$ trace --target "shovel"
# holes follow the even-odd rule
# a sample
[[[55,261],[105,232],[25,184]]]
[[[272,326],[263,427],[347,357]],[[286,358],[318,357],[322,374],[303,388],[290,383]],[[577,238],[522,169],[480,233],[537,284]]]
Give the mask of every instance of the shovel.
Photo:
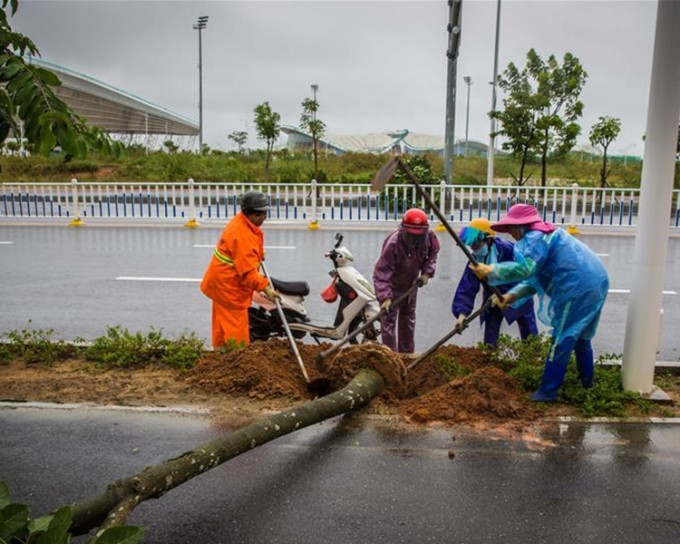
[[[327,358],[371,326],[374,322],[383,316],[388,310],[381,308],[379,312],[374,316],[366,321],[363,325],[341,340],[319,354],[317,358],[317,363],[321,363]],[[422,286],[422,282],[419,280],[414,284],[401,295],[395,299],[390,308],[400,305],[405,300],[418,288]]]
[[[285,330],[292,351],[297,361],[309,390],[315,393],[326,394],[330,389],[330,381],[325,378],[321,378],[311,381],[309,377],[295,341],[278,298],[276,297],[274,300],[280,318]],[[263,261],[261,266],[265,276],[273,287],[273,282]]]
[[[478,262],[473,255],[465,245],[439,209],[432,201],[427,193],[420,185],[417,179],[409,167],[402,160],[398,155],[391,158],[375,175],[371,183],[371,189],[378,192],[382,191],[386,185],[396,172],[397,168],[401,168],[422,197],[461,249],[465,254],[470,263],[477,266]],[[501,299],[502,295],[496,286],[489,285],[485,278],[482,282],[496,295]]]
[[[429,356],[440,347],[449,339],[456,334],[461,333],[467,328],[470,322],[471,322],[483,313],[487,308],[491,306],[491,297],[489,297],[483,305],[464,320],[461,324],[457,324],[454,328],[445,335],[427,350],[410,363],[406,368],[408,372]]]

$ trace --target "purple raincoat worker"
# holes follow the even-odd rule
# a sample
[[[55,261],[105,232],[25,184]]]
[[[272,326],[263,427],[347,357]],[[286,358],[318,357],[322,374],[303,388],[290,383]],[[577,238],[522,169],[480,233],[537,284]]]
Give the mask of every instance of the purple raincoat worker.
[[[381,334],[383,344],[398,353],[413,353],[415,348],[414,338],[416,321],[417,288],[405,301],[391,309],[392,301],[404,293],[417,282],[423,286],[434,276],[440,244],[436,235],[429,228],[427,215],[422,210],[414,208],[406,211],[398,230],[388,235],[383,244],[381,254],[374,268],[373,281],[377,299],[385,311],[381,319]]]
[[[489,220],[484,218],[475,218],[460,233],[460,240],[468,247],[477,261],[484,264],[490,264],[513,260],[514,252],[514,243],[495,237]],[[522,339],[538,334],[534,310],[533,297],[528,297],[518,308],[509,307],[503,310],[496,306],[490,306],[480,317],[480,321],[484,327],[484,344],[492,346],[497,345],[503,319],[509,324],[516,322]],[[467,316],[471,314],[479,290],[483,285],[482,303],[486,302],[492,294],[491,289],[480,281],[467,265],[458,284],[452,303],[452,312],[457,324],[461,325]],[[510,284],[498,286],[500,292],[505,293],[516,284]]]
[[[552,327],[551,342],[539,388],[532,395],[532,400],[543,402],[555,401],[565,376],[571,353],[574,352],[580,381],[585,388],[592,387],[594,371],[593,351],[591,341],[595,334],[608,291],[609,281],[607,273],[599,258],[584,244],[562,229],[543,221],[535,207],[525,204],[515,204],[503,219],[491,225],[494,231],[508,233],[516,240],[513,262],[470,265],[474,273],[496,285],[514,281],[521,281],[503,296],[499,306],[515,305],[536,292],[539,296],[539,319]]]

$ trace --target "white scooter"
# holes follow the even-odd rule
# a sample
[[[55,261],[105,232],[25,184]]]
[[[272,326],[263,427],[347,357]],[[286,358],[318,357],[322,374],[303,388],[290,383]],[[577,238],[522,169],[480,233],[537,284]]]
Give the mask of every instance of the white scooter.
[[[343,235],[337,232],[334,247],[324,255],[333,261],[334,268],[328,273],[333,279],[330,286],[323,291],[322,296],[329,303],[339,301],[333,326],[323,326],[310,323],[304,303],[304,297],[310,294],[309,285],[304,281],[289,282],[272,278],[273,287],[281,294],[281,305],[290,329],[294,337],[300,339],[308,334],[319,343],[320,339],[341,340],[376,316],[380,310],[372,285],[352,264],[354,259],[349,249],[342,245]],[[249,309],[250,332],[251,340],[264,340],[274,337],[286,337],[286,332],[274,304],[258,293],[254,293],[253,304]],[[355,344],[361,341],[375,341],[379,335],[379,330],[372,326],[364,330],[362,335],[350,341]]]

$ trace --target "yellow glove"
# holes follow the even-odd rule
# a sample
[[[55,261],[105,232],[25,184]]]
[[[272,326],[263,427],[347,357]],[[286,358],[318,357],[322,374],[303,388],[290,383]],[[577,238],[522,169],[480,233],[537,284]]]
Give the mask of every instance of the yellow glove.
[[[381,310],[385,310],[385,312],[389,311],[390,308],[392,303],[392,299],[391,298],[387,298],[381,303],[380,308]]]
[[[510,293],[506,293],[499,298],[496,294],[491,295],[491,305],[496,306],[502,310],[506,310],[512,303],[515,299]]]
[[[493,269],[493,265],[488,265],[481,263],[474,264],[470,263],[469,266],[475,275],[481,280],[485,279],[486,277],[490,275]]]
[[[424,273],[422,274],[421,274],[417,281],[420,287],[427,285],[428,281],[429,281],[430,277],[428,274]]]
[[[276,299],[280,299],[281,297],[280,293],[270,285],[266,286],[261,292],[263,296],[272,302],[275,302]]]

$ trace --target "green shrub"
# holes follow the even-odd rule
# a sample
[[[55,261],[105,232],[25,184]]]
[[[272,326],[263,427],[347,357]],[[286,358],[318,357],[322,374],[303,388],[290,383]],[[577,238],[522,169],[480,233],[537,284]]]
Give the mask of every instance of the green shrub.
[[[607,354],[600,357],[594,369],[594,383],[592,388],[584,388],[579,379],[574,356],[570,360],[564,382],[559,393],[558,401],[576,407],[581,415],[585,417],[601,416],[624,417],[632,412],[646,414],[652,409],[652,404],[631,392],[623,390],[620,367],[600,364],[602,360],[612,359],[613,355]],[[543,334],[523,341],[503,334],[500,338],[497,349],[491,354],[495,364],[516,378],[522,387],[529,392],[534,391],[540,384],[546,357],[550,346],[550,338]]]
[[[156,363],[165,364],[174,368],[185,369],[192,368],[201,357],[204,350],[202,341],[193,333],[183,333],[177,340],[171,340],[163,337],[162,330],[157,331],[152,328],[146,335],[140,332],[132,333],[120,326],[108,327],[106,336],[97,338],[85,352],[86,359],[103,365],[107,367],[121,367],[125,368]]]
[[[437,355],[435,360],[442,369],[447,379],[451,380],[464,377],[470,374],[470,370],[464,366],[456,362],[453,358],[441,355]]]
[[[533,336],[524,340],[503,334],[499,338],[497,348],[491,351],[491,356],[494,364],[518,380],[523,389],[530,391],[535,390],[540,383],[545,359],[549,349],[550,341],[546,335]]]
[[[8,362],[13,359],[20,358],[29,363],[38,363],[51,364],[57,361],[65,360],[75,356],[80,352],[80,348],[71,343],[53,339],[54,332],[51,328],[47,330],[39,329],[32,330],[27,328],[20,331],[11,331],[6,334],[7,342],[0,353],[0,360]]]

